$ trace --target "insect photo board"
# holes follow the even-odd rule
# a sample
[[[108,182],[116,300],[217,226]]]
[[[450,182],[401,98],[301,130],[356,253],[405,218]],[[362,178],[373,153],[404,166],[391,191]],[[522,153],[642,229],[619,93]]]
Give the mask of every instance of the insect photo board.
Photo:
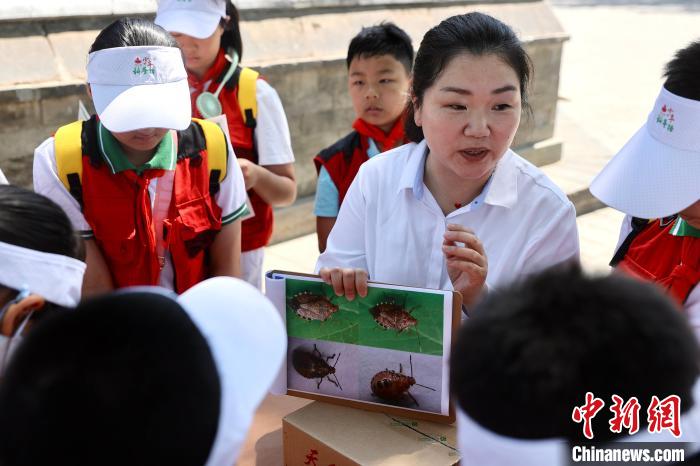
[[[266,273],[266,294],[278,309],[286,324],[288,339],[287,363],[277,380],[275,392],[387,413],[391,415],[442,422],[454,422],[454,408],[450,399],[448,361],[450,350],[461,320],[461,297],[459,293],[370,282],[366,298],[357,297],[351,301],[335,295],[334,290],[317,276],[279,271]]]

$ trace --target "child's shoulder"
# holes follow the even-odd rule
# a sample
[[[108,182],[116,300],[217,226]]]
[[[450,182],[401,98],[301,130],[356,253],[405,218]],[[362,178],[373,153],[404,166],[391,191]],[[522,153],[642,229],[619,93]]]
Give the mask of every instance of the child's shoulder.
[[[360,147],[360,134],[354,130],[342,137],[334,143],[319,152],[318,157],[325,161],[329,160],[338,154],[342,154],[348,157],[352,156],[353,153],[356,148]]]

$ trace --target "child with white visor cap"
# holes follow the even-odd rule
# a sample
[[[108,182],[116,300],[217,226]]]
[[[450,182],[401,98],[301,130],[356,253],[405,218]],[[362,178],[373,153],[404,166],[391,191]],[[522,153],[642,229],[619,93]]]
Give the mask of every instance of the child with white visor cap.
[[[237,276],[240,272],[240,219],[247,211],[243,179],[231,147],[222,130],[213,123],[192,119],[187,78],[180,50],[168,32],[148,20],[124,18],[116,21],[99,33],[90,50],[87,68],[88,83],[97,114],[85,122],[79,121],[62,127],[35,150],[34,188],[60,205],[86,240],[87,266],[84,293],[89,294],[127,286],[159,284],[180,293],[210,276]]]
[[[281,207],[291,204],[296,198],[294,159],[287,119],[279,96],[275,90],[257,71],[239,64],[243,58],[243,50],[238,11],[230,0],[193,0],[185,2],[174,0],[159,0],[155,22],[170,32],[182,49],[190,87],[193,115],[199,117],[225,119],[233,148],[242,171],[247,192],[254,215],[242,221],[241,248],[241,270],[243,279],[261,289],[264,249],[270,242],[273,231],[273,207]]]
[[[6,364],[25,333],[44,317],[67,308],[73,308],[78,304],[85,267],[82,242],[74,232],[70,223],[64,212],[54,203],[40,195],[20,187],[2,185],[0,189],[0,379]]]
[[[286,351],[285,327],[275,307],[257,290],[243,281],[227,277],[216,277],[197,284],[179,297],[160,288],[136,288],[98,297],[83,303],[73,312],[60,315],[37,327],[25,340],[8,367],[5,380],[0,387],[0,463],[13,466],[55,464],[118,466],[131,465],[231,466],[235,464],[256,410],[277,375]]]
[[[606,204],[627,214],[623,221],[618,246],[610,265],[631,276],[657,283],[682,307],[696,333],[700,338],[700,289],[696,286],[700,278],[700,166],[700,42],[696,42],[677,52],[665,69],[666,80],[644,125],[616,155],[593,181],[590,188],[592,194]]]
[[[619,442],[680,442],[667,447],[685,449],[685,460],[700,458],[700,383],[697,363],[698,345],[687,322],[674,308],[673,303],[654,287],[616,274],[599,277],[587,277],[576,267],[558,267],[532,277],[511,287],[494,291],[475,309],[474,314],[463,326],[452,350],[450,384],[458,403],[458,448],[464,466],[562,466],[580,462],[589,464],[584,455],[596,455],[594,450],[636,448]],[[603,403],[591,419],[589,437],[583,419],[576,420],[575,409],[585,410],[587,392]],[[674,395],[679,398],[678,411],[656,423],[667,406],[665,400]],[[614,427],[614,396],[620,397],[618,427]],[[660,400],[660,408],[652,408],[653,396]],[[638,412],[627,404],[636,398]],[[678,421],[678,432],[674,433],[671,421]],[[594,464],[623,464],[603,461]]]

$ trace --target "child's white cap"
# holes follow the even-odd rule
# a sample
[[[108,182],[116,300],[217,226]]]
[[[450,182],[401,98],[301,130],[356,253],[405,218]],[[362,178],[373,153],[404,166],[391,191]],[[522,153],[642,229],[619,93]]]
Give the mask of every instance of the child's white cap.
[[[234,464],[245,440],[255,412],[277,375],[286,351],[287,340],[286,329],[274,305],[254,287],[244,281],[228,277],[216,277],[197,284],[176,299],[188,314],[208,343],[219,373],[222,394],[218,430],[206,466],[229,466]]]
[[[108,130],[115,132],[123,132],[146,128],[163,128],[181,130],[185,129],[191,124],[191,108],[189,86],[180,48],[156,46],[136,46],[104,49],[88,54],[87,77],[96,111],[101,121]]]
[[[222,18],[226,18],[226,0],[159,0],[157,15],[154,22],[168,31],[180,33],[201,39],[211,37]]]
[[[590,190],[593,195],[609,206],[635,217],[646,218],[661,218],[680,212],[700,199],[700,110],[700,102],[678,96],[662,88],[646,123],[623,147],[591,183]]]

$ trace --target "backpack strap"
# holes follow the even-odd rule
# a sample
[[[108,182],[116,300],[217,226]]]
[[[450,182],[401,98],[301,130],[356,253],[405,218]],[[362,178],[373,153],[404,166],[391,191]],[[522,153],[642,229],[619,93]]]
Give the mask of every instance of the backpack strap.
[[[83,207],[82,192],[83,155],[82,142],[83,121],[77,121],[59,128],[56,132],[54,138],[57,173],[60,181],[73,197],[77,200],[81,207]]]
[[[646,228],[659,219],[645,219],[634,217],[632,217],[631,222],[632,229],[628,235],[615,253],[609,264],[611,267],[615,267],[620,263],[627,253],[634,239]]]
[[[238,81],[238,101],[241,112],[247,127],[256,128],[257,108],[256,86],[259,73],[251,68],[242,67]]]
[[[194,122],[200,126],[206,142],[208,166],[210,177],[210,194],[216,194],[219,190],[220,184],[225,178],[227,174],[228,145],[223,130],[215,123],[205,120],[192,118]]]

